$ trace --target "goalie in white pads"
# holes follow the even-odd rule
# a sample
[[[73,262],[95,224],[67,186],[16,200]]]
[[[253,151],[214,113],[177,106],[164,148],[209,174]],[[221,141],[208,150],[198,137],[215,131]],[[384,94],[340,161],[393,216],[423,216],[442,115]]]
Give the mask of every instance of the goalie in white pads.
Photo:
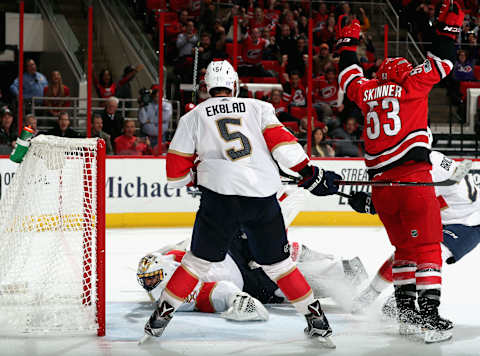
[[[480,200],[478,196],[478,188],[474,182],[474,178],[468,171],[462,174],[463,178],[457,177],[458,183],[447,186],[435,186],[435,192],[441,208],[441,217],[443,228],[443,241],[441,245],[443,262],[447,264],[455,263],[472,250],[480,243]],[[367,288],[360,293],[355,299],[352,312],[362,312],[388,287],[392,284],[392,257],[389,257],[384,263]],[[434,182],[439,182],[452,179],[464,165],[465,161],[460,164],[438,152],[432,151],[429,156],[432,163],[431,175]],[[366,193],[356,193],[349,201],[350,205],[358,212],[364,212],[368,210],[375,214],[375,208]],[[394,299],[389,298],[382,310],[388,317],[396,317],[396,307]]]
[[[283,303],[287,300],[276,284],[272,282],[258,264],[253,261],[245,234],[241,234],[232,240],[228,253],[224,261],[213,263],[207,276],[186,299],[178,311],[223,312],[222,316],[228,319],[239,321],[268,320],[268,313],[262,304]],[[303,245],[293,241],[289,245],[291,258],[305,276],[313,291],[315,298],[330,297],[339,305],[348,311],[351,306],[351,297],[357,293],[356,287],[368,277],[359,257],[348,260],[314,251]],[[190,244],[190,240],[186,240],[174,245],[166,246],[141,258],[136,276],[140,284],[147,292],[152,302],[157,300],[174,270],[178,267]],[[304,190],[285,186],[277,195],[284,219],[287,226],[293,221],[300,209],[300,205],[304,200]]]

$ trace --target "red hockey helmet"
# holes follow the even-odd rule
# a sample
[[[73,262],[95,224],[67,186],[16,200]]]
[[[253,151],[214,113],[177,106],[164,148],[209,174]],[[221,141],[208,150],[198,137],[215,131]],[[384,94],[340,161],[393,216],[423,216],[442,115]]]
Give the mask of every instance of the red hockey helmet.
[[[402,84],[408,74],[413,68],[412,64],[406,59],[402,57],[395,58],[386,58],[381,64],[377,72],[377,79],[381,82],[393,81],[398,84]]]

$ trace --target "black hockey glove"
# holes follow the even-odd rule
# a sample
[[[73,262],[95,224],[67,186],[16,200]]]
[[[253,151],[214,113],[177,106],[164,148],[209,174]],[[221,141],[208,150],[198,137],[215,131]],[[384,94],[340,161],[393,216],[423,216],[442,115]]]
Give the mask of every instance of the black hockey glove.
[[[303,178],[298,185],[309,191],[314,195],[319,196],[325,196],[335,194],[338,190],[339,186],[335,184],[334,181],[343,179],[342,177],[336,173],[332,171],[326,171],[315,166],[307,166],[299,172]]]
[[[377,213],[376,212],[371,196],[371,195],[364,192],[356,192],[348,200],[349,205],[357,212],[362,213],[369,213],[373,215]]]

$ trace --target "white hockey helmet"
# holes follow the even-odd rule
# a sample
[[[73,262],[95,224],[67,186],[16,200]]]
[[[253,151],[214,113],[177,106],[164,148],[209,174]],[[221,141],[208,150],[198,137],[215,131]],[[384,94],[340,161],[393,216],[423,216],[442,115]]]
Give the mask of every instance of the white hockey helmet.
[[[137,271],[137,279],[140,285],[148,292],[152,291],[155,288],[160,285],[166,284],[180,263],[174,261],[174,255],[164,255],[155,252],[145,256],[140,260]]]
[[[205,79],[207,90],[210,94],[210,90],[214,88],[226,88],[232,90],[232,96],[238,96],[239,92],[239,83],[238,74],[230,63],[226,60],[220,61],[211,61],[206,70]]]

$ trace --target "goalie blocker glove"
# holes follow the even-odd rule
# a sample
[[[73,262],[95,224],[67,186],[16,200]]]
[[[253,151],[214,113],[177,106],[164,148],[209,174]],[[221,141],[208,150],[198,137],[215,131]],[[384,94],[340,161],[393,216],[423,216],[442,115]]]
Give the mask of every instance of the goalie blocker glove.
[[[309,191],[314,195],[319,196],[325,196],[335,194],[338,190],[338,185],[334,183],[336,180],[340,180],[343,178],[336,173],[332,171],[326,171],[315,166],[306,165],[299,173],[303,178],[297,185]]]
[[[371,195],[364,192],[355,192],[348,200],[349,205],[357,212],[362,213],[368,213],[373,215],[377,214],[372,200]]]
[[[442,4],[438,18],[437,29],[436,31],[437,35],[445,36],[455,40],[457,39],[461,31],[461,27],[463,23],[464,14],[461,8],[458,3],[454,0],[453,7],[450,6],[450,0],[444,0]]]

